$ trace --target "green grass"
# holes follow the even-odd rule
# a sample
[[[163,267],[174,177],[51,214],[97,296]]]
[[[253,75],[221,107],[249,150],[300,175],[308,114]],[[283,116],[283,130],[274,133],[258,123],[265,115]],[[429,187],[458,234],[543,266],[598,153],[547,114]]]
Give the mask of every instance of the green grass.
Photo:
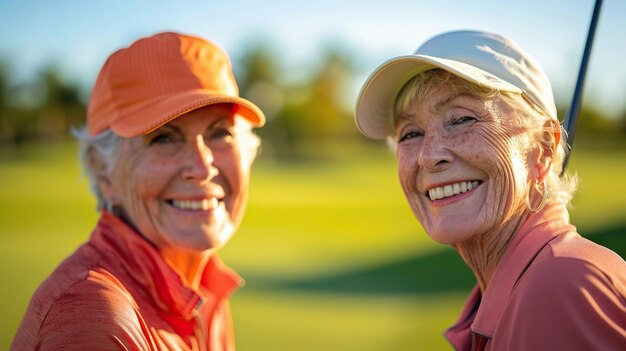
[[[315,149],[317,153],[334,155],[330,160],[287,164],[274,163],[261,157],[254,166],[249,205],[242,227],[221,253],[223,259],[246,279],[246,286],[234,295],[231,302],[236,328],[238,348],[242,350],[434,350],[449,349],[441,334],[455,319],[474,278],[453,250],[433,244],[423,232],[408,209],[396,179],[394,157],[381,145],[356,146],[340,144],[338,149]],[[0,290],[0,349],[7,349],[32,293],[58,263],[87,238],[97,218],[93,200],[81,175],[73,143],[33,146],[0,154],[0,278],[6,286]],[[582,184],[574,203],[573,220],[584,234],[613,248],[623,255],[626,251],[626,220],[622,217],[626,199],[626,188],[621,185],[626,169],[626,151],[596,154],[576,149],[569,168],[578,170]]]

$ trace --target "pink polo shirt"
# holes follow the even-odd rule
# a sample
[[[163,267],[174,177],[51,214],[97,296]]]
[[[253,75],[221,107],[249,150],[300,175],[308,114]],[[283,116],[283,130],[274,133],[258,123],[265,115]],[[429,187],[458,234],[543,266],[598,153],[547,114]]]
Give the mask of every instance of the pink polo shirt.
[[[626,263],[619,255],[580,236],[574,227],[568,223],[561,205],[551,205],[538,213],[531,215],[515,235],[500,261],[483,295],[477,285],[472,291],[456,324],[446,331],[445,335],[457,351],[504,350],[552,351],[559,350],[577,351],[598,350],[626,350]]]
[[[11,350],[177,350],[234,351],[234,340],[227,297],[241,284],[241,278],[221,263],[215,255],[211,258],[202,274],[200,290],[192,289],[183,277],[164,261],[155,248],[118,218],[104,211],[89,241],[62,263],[38,289],[33,297],[11,346]]]

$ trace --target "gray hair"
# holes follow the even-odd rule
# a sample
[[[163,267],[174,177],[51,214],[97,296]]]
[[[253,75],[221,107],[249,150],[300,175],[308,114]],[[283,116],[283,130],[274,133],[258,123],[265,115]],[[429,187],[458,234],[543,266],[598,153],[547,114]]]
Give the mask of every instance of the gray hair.
[[[107,207],[107,201],[104,197],[98,185],[96,166],[99,162],[104,167],[103,171],[108,174],[116,165],[120,147],[125,138],[117,135],[110,128],[94,136],[90,135],[86,126],[71,131],[73,135],[79,142],[79,158],[85,175],[87,176],[91,192],[95,195],[97,202],[97,210],[101,210]],[[251,166],[257,156],[261,142],[260,138],[252,131],[252,125],[246,120],[242,120],[240,131],[245,142],[244,149],[247,153],[245,156]]]
[[[499,97],[517,112],[518,121],[530,129],[534,139],[539,145],[550,144],[555,148],[549,173],[545,179],[552,194],[551,200],[558,198],[568,205],[577,189],[577,177],[566,172],[561,176],[561,172],[568,148],[566,141],[566,132],[558,123],[530,101],[524,95],[517,93],[501,92],[491,88],[480,86],[460,78],[442,69],[435,69],[419,73],[406,83],[396,98],[394,109],[394,119],[399,117],[407,108],[411,104],[421,100],[435,90],[445,85],[450,84],[460,90],[483,99]],[[390,136],[387,140],[390,147],[395,150],[397,146],[397,140]],[[558,145],[553,145],[556,129],[560,130],[560,140]],[[550,127],[544,127],[548,121],[552,122]],[[550,140],[545,140],[545,135],[551,135]]]
[[[108,129],[95,136],[89,134],[86,126],[79,129],[73,130],[72,134],[79,140],[79,158],[84,172],[88,179],[90,191],[96,196],[98,210],[105,208],[107,204],[106,200],[100,190],[97,180],[97,176],[95,168],[96,162],[100,162],[105,167],[104,171],[108,173],[116,163],[119,149],[123,139]]]

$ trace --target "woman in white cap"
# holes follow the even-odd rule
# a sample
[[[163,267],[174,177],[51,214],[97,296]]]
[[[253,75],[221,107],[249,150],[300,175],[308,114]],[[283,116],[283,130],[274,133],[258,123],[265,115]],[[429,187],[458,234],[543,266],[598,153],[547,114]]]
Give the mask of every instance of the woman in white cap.
[[[363,86],[356,105],[356,123],[363,134],[374,139],[389,139],[395,147],[400,183],[412,211],[430,237],[438,243],[452,246],[472,270],[477,281],[456,324],[445,332],[455,350],[626,350],[626,263],[619,255],[580,236],[570,222],[566,206],[572,197],[576,183],[567,174],[560,176],[567,145],[561,132],[549,80],[537,62],[510,40],[499,35],[477,31],[453,31],[436,36],[421,46],[414,54],[391,59],[376,69]]]
[[[234,235],[243,216],[248,192],[250,170],[259,142],[251,128],[264,125],[264,115],[254,104],[240,97],[227,54],[215,44],[198,37],[173,33],[162,33],[140,40],[112,54],[101,69],[89,101],[86,129],[78,134],[81,141],[81,154],[101,216],[89,240],[59,266],[39,288],[32,299],[12,345],[11,350],[235,350],[228,297],[241,283],[239,276],[220,262],[215,252]]]

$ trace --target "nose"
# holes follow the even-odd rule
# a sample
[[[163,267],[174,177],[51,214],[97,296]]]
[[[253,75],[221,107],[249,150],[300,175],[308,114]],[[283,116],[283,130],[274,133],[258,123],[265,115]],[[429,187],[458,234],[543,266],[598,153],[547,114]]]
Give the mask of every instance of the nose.
[[[454,155],[450,150],[447,137],[436,132],[432,132],[424,135],[421,147],[419,151],[418,160],[418,165],[423,168],[433,171],[445,169],[447,165],[451,164],[454,159]]]
[[[214,156],[213,151],[205,144],[203,136],[197,136],[190,144],[185,167],[183,170],[183,179],[202,181],[205,180],[210,180],[217,176],[219,173],[218,169],[214,166]]]

